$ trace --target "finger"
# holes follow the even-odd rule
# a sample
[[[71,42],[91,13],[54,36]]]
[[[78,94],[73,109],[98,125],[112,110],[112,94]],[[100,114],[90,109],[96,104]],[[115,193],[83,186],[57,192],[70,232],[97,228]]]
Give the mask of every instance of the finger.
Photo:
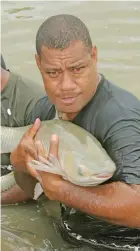
[[[36,134],[40,127],[41,123],[39,118],[37,118],[34,123],[30,128],[25,134],[25,136],[31,136],[29,137],[34,138]]]
[[[28,164],[30,163],[32,163],[30,162],[34,159],[33,158],[29,156],[27,159],[27,164],[26,162],[27,166],[26,164],[27,168],[26,169],[27,173],[28,173],[32,176],[38,180],[41,181],[39,180],[40,176],[35,168],[32,167]]]
[[[40,176],[36,170],[32,167],[31,168],[28,164],[27,166],[27,170],[29,174],[35,178],[40,181]]]
[[[50,142],[49,155],[52,154],[57,158],[58,158],[58,153],[59,143],[59,139],[57,135],[53,134],[51,137]]]
[[[38,153],[36,147],[31,145],[27,145],[29,146],[25,149],[25,151],[32,159],[38,160]]]
[[[35,142],[35,145],[37,150],[37,154],[43,157],[47,157],[47,153],[44,148],[43,144],[38,140]]]

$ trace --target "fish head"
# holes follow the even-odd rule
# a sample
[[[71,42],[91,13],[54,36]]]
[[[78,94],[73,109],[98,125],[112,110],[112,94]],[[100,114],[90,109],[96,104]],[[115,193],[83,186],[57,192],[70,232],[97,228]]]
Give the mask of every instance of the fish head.
[[[114,173],[114,169],[110,171],[108,168],[105,168],[100,166],[100,163],[98,166],[98,163],[93,161],[93,159],[87,158],[81,154],[78,153],[73,151],[68,151],[65,155],[63,159],[63,166],[65,170],[66,176],[68,180],[75,184],[85,186],[92,186],[97,185],[104,182],[112,177],[113,173]],[[107,162],[106,165],[108,167]]]

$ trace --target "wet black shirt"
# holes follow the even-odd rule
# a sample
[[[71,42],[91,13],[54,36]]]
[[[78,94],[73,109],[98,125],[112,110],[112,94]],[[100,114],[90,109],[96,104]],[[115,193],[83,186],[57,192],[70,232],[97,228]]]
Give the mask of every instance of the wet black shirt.
[[[140,101],[135,96],[111,83],[103,76],[95,95],[85,108],[81,111],[73,121],[76,124],[85,129],[95,136],[100,142],[113,160],[116,163],[117,169],[113,177],[107,182],[116,181],[121,181],[130,184],[140,184]],[[137,245],[140,241],[140,230],[123,227],[107,223],[94,217],[67,207],[62,204],[62,221],[63,228],[66,233],[65,239],[68,235],[75,239],[79,238],[83,240],[94,244],[99,241],[101,243],[106,243],[106,236],[110,246],[114,243],[119,246],[118,239],[124,245],[128,243],[132,245]],[[49,101],[48,97],[43,97],[32,111],[31,123],[42,113],[41,118],[43,120],[53,119],[55,115],[55,108]]]
[[[76,124],[85,129],[95,136],[100,142],[105,149],[116,164],[117,168],[116,172],[110,181],[123,181],[130,184],[140,184],[140,101],[134,96],[128,92],[114,85],[107,80],[103,75],[95,95],[85,108],[79,113],[73,121],[74,124]],[[49,101],[48,97],[44,97],[38,101],[31,114],[30,121],[32,123],[34,122],[35,118],[39,117],[43,120],[49,120],[55,118],[55,107]]]

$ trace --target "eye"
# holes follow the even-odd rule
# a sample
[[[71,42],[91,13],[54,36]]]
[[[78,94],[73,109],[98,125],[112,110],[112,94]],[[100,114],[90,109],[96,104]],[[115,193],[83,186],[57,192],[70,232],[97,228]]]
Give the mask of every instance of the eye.
[[[59,72],[55,71],[51,71],[53,72],[47,72],[47,73],[51,78],[55,78],[59,76]]]
[[[73,70],[73,73],[77,74],[82,72],[82,70],[86,67],[84,66],[81,67],[73,68],[72,72]]]

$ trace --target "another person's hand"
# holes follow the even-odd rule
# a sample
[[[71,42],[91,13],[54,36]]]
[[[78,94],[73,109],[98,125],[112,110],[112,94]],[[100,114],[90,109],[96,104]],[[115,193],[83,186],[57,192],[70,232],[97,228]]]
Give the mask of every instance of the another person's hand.
[[[16,149],[12,152],[10,158],[12,166],[18,171],[26,172],[28,173],[37,179],[38,179],[38,174],[35,169],[34,169],[27,164],[29,162],[33,159],[38,159],[37,148],[36,149],[34,138],[36,134],[40,127],[40,120],[38,119],[37,118],[34,124],[33,124],[29,130],[25,133]]]

